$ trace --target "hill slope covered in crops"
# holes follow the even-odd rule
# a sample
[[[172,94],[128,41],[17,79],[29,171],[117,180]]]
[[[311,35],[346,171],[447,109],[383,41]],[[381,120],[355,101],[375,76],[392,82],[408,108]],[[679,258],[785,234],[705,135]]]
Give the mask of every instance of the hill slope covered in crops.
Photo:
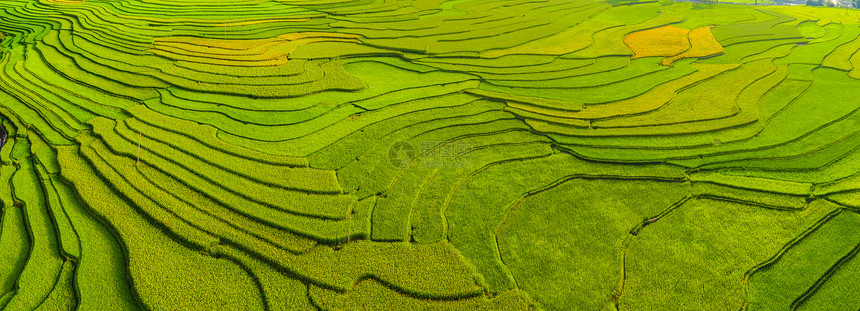
[[[0,119],[10,138],[0,151],[0,310],[357,310],[361,309],[526,310],[857,310],[860,301],[860,99],[860,11],[830,8],[745,6],[662,1],[326,0],[123,0],[0,0]]]

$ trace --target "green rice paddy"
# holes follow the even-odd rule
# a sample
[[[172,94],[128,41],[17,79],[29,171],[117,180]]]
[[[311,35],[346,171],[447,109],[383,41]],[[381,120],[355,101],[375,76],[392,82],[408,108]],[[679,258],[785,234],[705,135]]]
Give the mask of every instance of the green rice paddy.
[[[0,310],[788,310],[860,310],[860,44],[860,11],[835,8],[656,1],[486,0],[0,0],[0,137],[7,137],[0,153]]]

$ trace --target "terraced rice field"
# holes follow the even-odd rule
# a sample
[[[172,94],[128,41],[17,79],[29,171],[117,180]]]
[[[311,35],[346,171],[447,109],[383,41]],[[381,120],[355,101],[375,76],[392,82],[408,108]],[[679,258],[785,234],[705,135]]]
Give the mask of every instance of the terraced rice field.
[[[233,0],[0,0],[0,120],[9,137],[0,151],[0,310],[530,310],[860,310],[860,96],[860,10],[796,6],[750,6],[663,1],[521,0]]]

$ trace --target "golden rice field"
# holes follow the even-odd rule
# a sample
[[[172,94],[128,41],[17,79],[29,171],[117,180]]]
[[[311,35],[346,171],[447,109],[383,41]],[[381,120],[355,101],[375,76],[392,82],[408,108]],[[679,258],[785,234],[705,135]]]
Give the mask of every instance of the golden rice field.
[[[0,124],[7,134],[0,152],[0,310],[743,310],[857,311],[860,307],[860,52],[860,10],[798,6],[765,6],[659,1],[525,0],[0,0]]]

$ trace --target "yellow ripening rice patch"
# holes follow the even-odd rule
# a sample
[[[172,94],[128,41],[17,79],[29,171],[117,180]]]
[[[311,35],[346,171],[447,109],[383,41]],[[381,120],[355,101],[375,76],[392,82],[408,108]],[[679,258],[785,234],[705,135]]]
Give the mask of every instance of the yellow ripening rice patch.
[[[342,39],[356,39],[361,37],[357,35],[321,32],[302,32],[300,33],[291,33],[265,39],[228,39],[212,38],[190,37],[163,37],[155,38],[155,44],[163,46],[173,46],[187,48],[190,46],[205,47],[212,49],[233,50],[249,50],[269,44],[314,39],[335,40]]]
[[[255,18],[225,19],[221,20],[217,19],[204,19],[180,17],[164,17],[147,15],[141,16],[122,14],[112,12],[110,13],[118,18],[138,21],[164,23],[180,23],[195,26],[205,26],[226,27],[250,25],[271,24],[282,25],[285,23],[298,23],[310,21],[313,17],[320,17],[315,15],[308,15],[296,16],[289,18]],[[81,3],[85,0],[48,0],[55,2],[60,1]]]
[[[660,62],[662,65],[669,66],[674,62],[683,58],[704,57],[723,53],[724,49],[712,34],[710,30],[713,26],[707,26],[694,29],[688,33],[689,41],[692,47],[688,50],[677,55],[665,58]]]
[[[312,20],[309,18],[284,18],[280,19],[272,19],[256,20],[234,21],[222,23],[215,24],[216,27],[224,27],[241,26],[254,25],[274,23],[281,23],[302,22],[306,22]]]
[[[83,0],[47,0],[47,2],[57,4],[64,4],[68,5],[73,4],[79,4],[83,2]]]
[[[153,48],[149,51],[160,56],[176,60],[219,65],[265,66],[281,65],[288,60],[288,56],[297,48],[314,42],[349,42],[360,44],[358,35],[318,32],[303,32],[286,34],[271,38],[246,40],[236,39],[224,39],[189,37],[167,37],[155,38]]]
[[[633,58],[659,56],[668,57],[678,55],[690,49],[690,43],[687,36],[688,30],[669,25],[657,28],[640,31],[631,33],[624,38],[624,42],[634,53]]]

